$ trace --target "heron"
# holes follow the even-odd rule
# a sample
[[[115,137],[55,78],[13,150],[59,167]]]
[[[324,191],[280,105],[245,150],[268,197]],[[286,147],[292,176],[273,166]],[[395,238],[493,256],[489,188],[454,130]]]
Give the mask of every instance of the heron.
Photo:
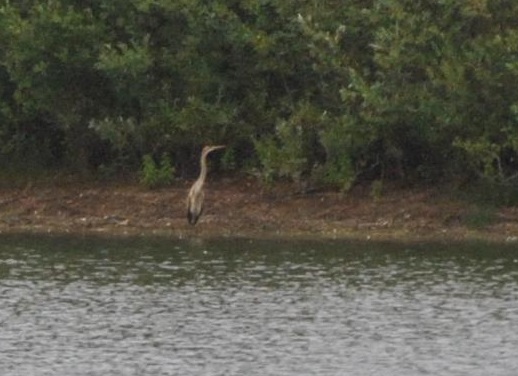
[[[207,155],[213,151],[220,149],[225,148],[225,145],[216,145],[214,146],[205,146],[202,150],[200,160],[200,164],[201,168],[199,177],[192,186],[189,192],[187,200],[187,218],[190,225],[195,225],[202,213],[203,209],[204,194],[203,187],[207,174],[207,163],[206,161]]]

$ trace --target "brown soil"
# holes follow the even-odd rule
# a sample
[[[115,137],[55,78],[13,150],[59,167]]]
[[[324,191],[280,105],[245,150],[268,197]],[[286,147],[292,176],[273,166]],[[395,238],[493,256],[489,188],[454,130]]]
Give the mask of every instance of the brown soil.
[[[50,184],[22,189],[0,188],[0,233],[22,232],[41,233],[93,233],[115,235],[167,235],[177,237],[198,236],[289,237],[391,240],[470,240],[477,239],[504,242],[518,241],[518,208],[495,209],[488,218],[477,219],[477,208],[466,202],[452,199],[434,189],[394,189],[384,193],[378,201],[359,188],[347,195],[329,191],[306,194],[295,193],[294,186],[281,184],[265,192],[254,179],[223,179],[209,182],[206,187],[205,213],[195,227],[187,225],[185,200],[189,185],[186,181],[168,189],[148,190],[133,184],[124,185],[92,183],[86,184]]]

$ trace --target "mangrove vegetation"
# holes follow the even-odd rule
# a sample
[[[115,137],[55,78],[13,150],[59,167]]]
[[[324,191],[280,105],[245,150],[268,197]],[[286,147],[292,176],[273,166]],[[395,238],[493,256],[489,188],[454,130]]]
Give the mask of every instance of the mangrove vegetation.
[[[0,168],[4,170],[67,170],[116,176],[121,173],[142,173],[142,168],[170,171],[179,177],[195,175],[200,146],[212,143],[228,145],[218,164],[220,171],[255,173],[266,183],[282,179],[316,184],[346,190],[359,180],[375,182],[390,178],[407,182],[482,181],[502,186],[514,186],[518,171],[518,3],[514,0],[274,0],[45,0],[2,0],[0,7]]]

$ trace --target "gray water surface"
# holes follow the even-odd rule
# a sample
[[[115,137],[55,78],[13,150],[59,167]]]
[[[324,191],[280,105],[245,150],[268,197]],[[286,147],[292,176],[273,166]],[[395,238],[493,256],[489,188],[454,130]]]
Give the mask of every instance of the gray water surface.
[[[410,245],[333,242],[223,240],[203,241],[181,241],[166,239],[119,239],[1,236],[0,244],[0,375],[43,375],[373,375],[517,375],[518,368],[518,250],[487,245]]]

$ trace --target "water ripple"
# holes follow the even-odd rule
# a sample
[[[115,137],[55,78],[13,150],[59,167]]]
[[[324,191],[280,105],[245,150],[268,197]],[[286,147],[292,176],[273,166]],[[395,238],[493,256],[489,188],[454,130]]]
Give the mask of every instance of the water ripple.
[[[164,240],[131,242],[85,239],[9,239],[0,245],[0,362],[4,376],[33,375],[334,375],[511,375],[518,369],[518,264],[513,251],[432,246],[407,249],[396,246],[323,243],[315,244],[236,241],[172,243]]]

